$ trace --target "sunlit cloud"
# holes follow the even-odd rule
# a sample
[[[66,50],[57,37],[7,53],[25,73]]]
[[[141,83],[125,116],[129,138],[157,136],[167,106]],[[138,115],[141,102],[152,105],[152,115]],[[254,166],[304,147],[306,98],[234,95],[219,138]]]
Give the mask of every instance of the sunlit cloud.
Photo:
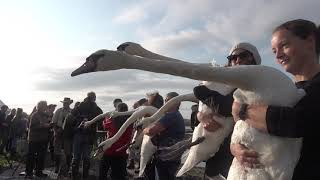
[[[214,59],[220,64],[225,64],[225,57],[234,43],[240,41],[247,41],[256,45],[261,53],[263,64],[278,67],[270,50],[270,36],[274,27],[289,19],[303,18],[311,20],[318,24],[320,23],[320,14],[317,10],[320,6],[320,0],[283,0],[279,1],[273,0],[268,1],[244,0],[240,2],[229,0],[222,1],[214,0],[152,0],[144,1],[125,1],[113,9],[115,3],[111,2],[92,1],[85,3],[66,3],[62,1],[40,2],[29,1],[25,4],[9,1],[0,3],[0,21],[2,25],[0,31],[1,67],[5,67],[0,72],[3,85],[0,90],[0,100],[12,106],[33,107],[38,100],[47,100],[60,106],[59,101],[67,95],[77,101],[82,101],[88,91],[95,91],[97,95],[97,102],[105,110],[113,108],[111,101],[116,97],[122,97],[130,106],[136,100],[144,97],[146,92],[157,89],[163,95],[171,90],[180,93],[191,92],[197,81],[167,75],[131,70],[122,70],[87,74],[76,77],[70,77],[70,73],[82,64],[90,53],[102,48],[114,49],[123,41],[130,41],[135,40],[146,48],[160,54],[192,62],[207,63]],[[114,11],[105,11],[103,7],[108,7]],[[183,109],[189,110],[187,105]]]

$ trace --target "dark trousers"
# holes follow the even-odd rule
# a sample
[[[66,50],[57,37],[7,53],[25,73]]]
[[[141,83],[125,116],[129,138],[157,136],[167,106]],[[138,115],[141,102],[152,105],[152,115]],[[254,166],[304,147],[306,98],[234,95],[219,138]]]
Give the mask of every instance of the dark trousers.
[[[102,159],[100,160],[99,171],[99,180],[106,180],[108,179],[107,176],[109,168],[111,168],[111,179],[114,180],[126,180],[127,178],[127,172],[126,168],[127,162],[127,157],[119,156],[113,156],[103,155]]]
[[[72,169],[72,179],[75,180],[79,179],[78,177],[79,167],[81,159],[83,160],[83,169],[82,176],[83,178],[87,178],[89,176],[90,162],[90,154],[92,150],[92,145],[89,141],[89,137],[87,136],[89,135],[77,133],[79,134],[75,134],[73,141],[73,150]]]
[[[224,141],[222,145],[220,146],[219,150],[214,156],[207,160],[205,170],[206,177],[207,176],[212,178],[220,174],[227,178],[229,170],[229,169],[232,163],[233,157],[233,156],[230,151],[231,133]]]
[[[26,174],[28,175],[32,175],[34,167],[36,168],[36,174],[41,174],[43,169],[44,169],[44,165],[45,155],[47,147],[47,142],[29,142],[28,147],[28,152],[26,162]]]
[[[0,134],[0,152],[4,152],[3,151],[7,146],[9,138],[8,136],[9,136],[8,130],[6,128],[8,127],[2,127],[0,131],[1,131]]]
[[[175,176],[180,165],[181,160],[173,161],[161,161],[154,158],[147,164],[147,166],[145,170],[145,175],[146,179],[150,180],[154,180],[155,178],[155,168],[157,169],[159,180],[172,180],[176,179]]]

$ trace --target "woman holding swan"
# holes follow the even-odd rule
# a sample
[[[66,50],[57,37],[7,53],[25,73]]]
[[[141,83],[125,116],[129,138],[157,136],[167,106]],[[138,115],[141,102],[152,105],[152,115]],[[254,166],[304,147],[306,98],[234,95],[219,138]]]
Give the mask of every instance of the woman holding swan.
[[[315,140],[319,138],[319,119],[320,95],[320,67],[319,63],[320,43],[320,30],[313,22],[301,19],[296,19],[282,24],[275,29],[272,35],[271,42],[272,50],[276,58],[276,62],[286,71],[292,74],[297,87],[302,88],[306,91],[306,96],[301,99],[294,107],[272,106],[261,106],[263,105],[248,106],[246,122],[258,129],[267,133],[282,137],[304,137],[300,159],[295,169],[293,179],[320,179],[320,175],[318,171],[320,159],[318,148],[314,147],[317,144]],[[241,163],[246,166],[253,167],[260,164],[258,153],[239,144],[231,145],[232,152]],[[233,110],[234,119],[238,119],[239,105],[234,103]]]

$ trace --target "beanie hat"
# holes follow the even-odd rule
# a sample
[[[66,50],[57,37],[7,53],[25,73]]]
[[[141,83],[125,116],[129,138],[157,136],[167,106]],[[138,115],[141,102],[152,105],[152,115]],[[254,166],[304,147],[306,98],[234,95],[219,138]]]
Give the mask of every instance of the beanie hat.
[[[257,65],[260,65],[261,63],[261,58],[259,53],[256,47],[251,44],[246,42],[241,42],[243,43],[239,43],[233,46],[230,51],[229,55],[230,55],[237,49],[243,49],[249,51],[251,53],[252,53],[254,59]]]

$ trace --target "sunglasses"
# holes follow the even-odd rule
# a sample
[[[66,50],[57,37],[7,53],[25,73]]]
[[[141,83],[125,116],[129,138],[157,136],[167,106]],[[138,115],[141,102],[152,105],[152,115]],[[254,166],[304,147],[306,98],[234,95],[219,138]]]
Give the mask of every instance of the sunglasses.
[[[238,54],[232,55],[227,56],[227,58],[229,61],[233,61],[237,60],[238,57],[243,60],[244,59],[250,58],[249,57],[253,54],[249,53],[251,52],[245,51]]]

